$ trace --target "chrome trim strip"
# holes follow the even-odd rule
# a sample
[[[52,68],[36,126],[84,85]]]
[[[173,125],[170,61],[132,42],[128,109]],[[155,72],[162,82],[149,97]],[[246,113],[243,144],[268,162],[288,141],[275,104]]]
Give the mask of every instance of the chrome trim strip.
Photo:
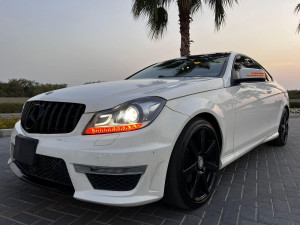
[[[106,167],[90,166],[84,165],[74,164],[75,171],[79,173],[97,174],[102,175],[130,175],[143,174],[146,170],[147,166],[127,167]]]

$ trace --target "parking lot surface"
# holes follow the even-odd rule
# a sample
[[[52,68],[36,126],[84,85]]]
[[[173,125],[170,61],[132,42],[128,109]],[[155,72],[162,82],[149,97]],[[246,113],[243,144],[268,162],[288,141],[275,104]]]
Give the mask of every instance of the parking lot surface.
[[[145,224],[172,225],[180,224],[193,225],[206,224],[210,225],[219,224],[223,225],[236,224],[245,225],[264,224],[271,225],[300,224],[300,118],[290,119],[290,132],[288,144],[283,147],[275,147],[265,144],[259,146],[222,170],[216,189],[210,201],[198,209],[190,211],[177,209],[160,202],[138,207],[129,208],[111,207],[78,201],[69,196],[53,192],[21,181],[11,172],[7,165],[7,161],[9,157],[9,138],[0,138],[0,224],[89,224],[93,225],[102,224],[128,224],[132,225]]]

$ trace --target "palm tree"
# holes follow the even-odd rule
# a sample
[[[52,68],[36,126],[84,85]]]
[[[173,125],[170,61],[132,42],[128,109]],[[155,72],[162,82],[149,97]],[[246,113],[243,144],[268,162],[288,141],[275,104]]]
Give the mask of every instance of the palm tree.
[[[209,5],[209,7],[213,10],[215,17],[215,27],[217,31],[220,30],[221,26],[225,24],[225,20],[226,16],[225,9],[227,7],[232,7],[234,3],[238,3],[238,0],[172,0],[133,0],[132,13],[135,19],[142,17],[146,17],[148,19],[147,24],[149,31],[149,37],[152,39],[158,39],[162,37],[167,28],[168,20],[168,15],[167,8],[171,3],[176,2],[178,7],[179,13],[179,19],[181,39],[181,46],[180,50],[181,56],[186,56],[190,55],[190,24],[192,20],[193,15],[201,9],[204,3]]]
[[[300,11],[300,3],[296,6],[295,11],[295,13],[299,13]],[[297,28],[298,33],[300,33],[300,22]]]

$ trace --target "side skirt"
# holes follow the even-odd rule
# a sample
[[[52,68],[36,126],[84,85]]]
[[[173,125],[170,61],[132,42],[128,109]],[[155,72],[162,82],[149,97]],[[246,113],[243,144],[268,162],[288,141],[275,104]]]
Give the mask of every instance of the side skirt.
[[[274,139],[278,137],[279,135],[279,133],[277,132],[271,135],[272,136],[265,137],[261,139],[257,142],[253,144],[248,145],[239,150],[234,151],[228,155],[227,155],[222,158],[221,157],[221,162],[220,169],[223,168],[228,165],[232,162],[239,158],[253,149],[259,145],[265,143]]]

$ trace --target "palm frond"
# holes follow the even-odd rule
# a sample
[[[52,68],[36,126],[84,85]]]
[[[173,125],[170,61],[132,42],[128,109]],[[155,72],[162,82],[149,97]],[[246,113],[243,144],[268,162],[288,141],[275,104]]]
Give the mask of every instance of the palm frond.
[[[166,7],[166,8],[174,1],[176,0],[160,0],[160,5]]]
[[[189,10],[191,14],[195,13],[196,12],[200,9],[201,9],[202,5],[202,0],[179,0],[178,2],[178,6],[183,8],[184,9]]]
[[[300,11],[300,3],[296,6],[295,11],[295,13],[299,13]],[[297,32],[300,33],[300,22],[297,28]]]
[[[149,37],[152,39],[158,39],[162,37],[164,33],[167,29],[168,19],[168,14],[167,10],[163,7],[158,7],[155,13],[149,15],[149,18],[147,24],[149,31]]]
[[[295,13],[299,13],[300,11],[300,3],[296,6],[295,11]]]
[[[164,32],[167,30],[168,18],[168,14],[166,9],[173,0],[135,0],[133,1],[132,10],[133,17],[138,20],[140,17],[148,19],[147,20],[147,24],[149,31],[149,37],[152,39],[158,39],[163,36]]]
[[[146,17],[153,13],[160,7],[165,7],[167,8],[173,0],[133,0],[132,7],[132,13],[135,19],[137,19],[140,17]]]
[[[158,0],[134,0],[132,6],[132,13],[135,19],[137,19],[140,17],[145,17],[149,16],[149,15],[154,13],[158,5]]]
[[[215,24],[216,30],[220,30],[221,26],[225,24],[226,19],[226,15],[225,8],[227,7],[231,7],[235,4],[233,3],[238,3],[238,0],[204,0],[214,12],[215,18]]]

